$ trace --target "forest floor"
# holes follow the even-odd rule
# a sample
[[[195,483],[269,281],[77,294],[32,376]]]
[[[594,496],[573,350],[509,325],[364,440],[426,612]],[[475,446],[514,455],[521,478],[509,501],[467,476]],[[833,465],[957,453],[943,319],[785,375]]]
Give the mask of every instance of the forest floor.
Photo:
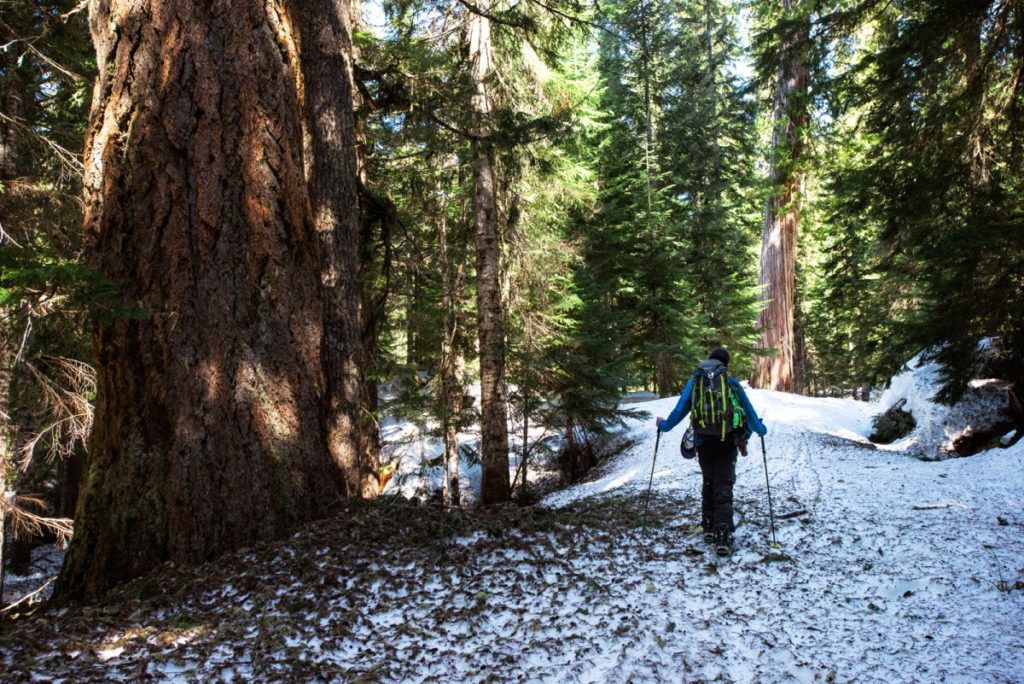
[[[700,477],[696,463],[678,455],[680,428],[662,437],[646,531],[640,526],[655,440],[651,419],[630,424],[636,446],[603,464],[586,483],[550,495],[538,507],[449,512],[397,498],[347,504],[337,517],[308,527],[286,542],[246,550],[197,569],[164,568],[87,608],[50,606],[0,625],[0,679],[7,681],[215,681],[219,680],[645,682],[713,681],[764,682],[1024,682],[1024,442],[967,458],[926,463],[901,450],[877,450],[864,439],[877,404],[751,391],[750,396],[771,431],[766,439],[778,548],[771,546],[764,470],[759,445],[737,463],[737,552],[726,560],[715,557],[698,535]],[[642,404],[653,415],[668,415],[674,398]]]

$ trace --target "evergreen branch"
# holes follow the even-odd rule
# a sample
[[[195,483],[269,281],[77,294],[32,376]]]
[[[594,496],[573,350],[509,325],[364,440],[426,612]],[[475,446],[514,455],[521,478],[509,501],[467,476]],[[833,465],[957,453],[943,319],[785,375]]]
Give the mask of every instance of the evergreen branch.
[[[483,140],[491,136],[481,136],[458,128],[451,124],[447,123],[430,111],[426,112],[427,118],[442,128],[459,136],[465,139],[476,141]]]
[[[612,29],[599,23],[570,14],[556,8],[540,0],[527,0],[539,7],[574,24],[591,28],[604,32],[626,43],[629,43],[628,38]]]
[[[457,0],[459,4],[463,5],[466,9],[472,13],[489,20],[495,23],[513,28],[523,29],[528,31],[533,29],[531,22],[525,21],[515,21],[504,19],[482,9],[464,0]]]

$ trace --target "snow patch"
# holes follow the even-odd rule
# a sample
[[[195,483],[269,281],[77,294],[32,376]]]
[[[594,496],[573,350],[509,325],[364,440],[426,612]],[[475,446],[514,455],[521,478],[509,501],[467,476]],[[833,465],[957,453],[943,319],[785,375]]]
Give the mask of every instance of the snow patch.
[[[921,353],[906,364],[904,371],[896,375],[879,399],[877,413],[881,413],[901,400],[906,400],[903,410],[910,411],[916,422],[916,427],[908,436],[887,445],[878,445],[879,449],[890,451],[908,451],[924,459],[939,460],[955,454],[953,440],[976,429],[987,429],[1005,406],[1003,391],[1005,384],[995,379],[974,379],[963,397],[955,406],[946,406],[932,401],[941,386],[941,366],[935,362],[926,362]]]

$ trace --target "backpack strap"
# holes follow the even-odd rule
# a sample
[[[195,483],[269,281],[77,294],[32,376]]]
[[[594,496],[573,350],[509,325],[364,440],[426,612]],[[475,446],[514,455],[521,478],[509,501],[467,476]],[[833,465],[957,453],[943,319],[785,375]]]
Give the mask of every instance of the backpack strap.
[[[725,418],[727,409],[726,388],[727,383],[725,372],[720,376],[721,382],[722,412],[722,441],[725,442],[726,432],[726,422]]]

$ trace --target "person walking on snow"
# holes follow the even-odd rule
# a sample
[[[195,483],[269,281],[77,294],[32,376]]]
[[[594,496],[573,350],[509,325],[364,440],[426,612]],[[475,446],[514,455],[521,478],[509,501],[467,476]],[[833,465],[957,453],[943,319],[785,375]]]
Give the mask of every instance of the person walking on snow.
[[[738,449],[746,456],[746,443],[753,431],[762,436],[768,431],[757,415],[739,382],[727,373],[730,354],[724,349],[719,348],[712,351],[708,359],[700,363],[687,383],[674,409],[666,420],[660,416],[655,420],[659,432],[669,432],[690,413],[695,445],[703,480],[702,493],[702,526],[705,542],[714,544],[718,555],[728,555],[732,548],[732,534],[735,528],[733,517],[733,490]]]

